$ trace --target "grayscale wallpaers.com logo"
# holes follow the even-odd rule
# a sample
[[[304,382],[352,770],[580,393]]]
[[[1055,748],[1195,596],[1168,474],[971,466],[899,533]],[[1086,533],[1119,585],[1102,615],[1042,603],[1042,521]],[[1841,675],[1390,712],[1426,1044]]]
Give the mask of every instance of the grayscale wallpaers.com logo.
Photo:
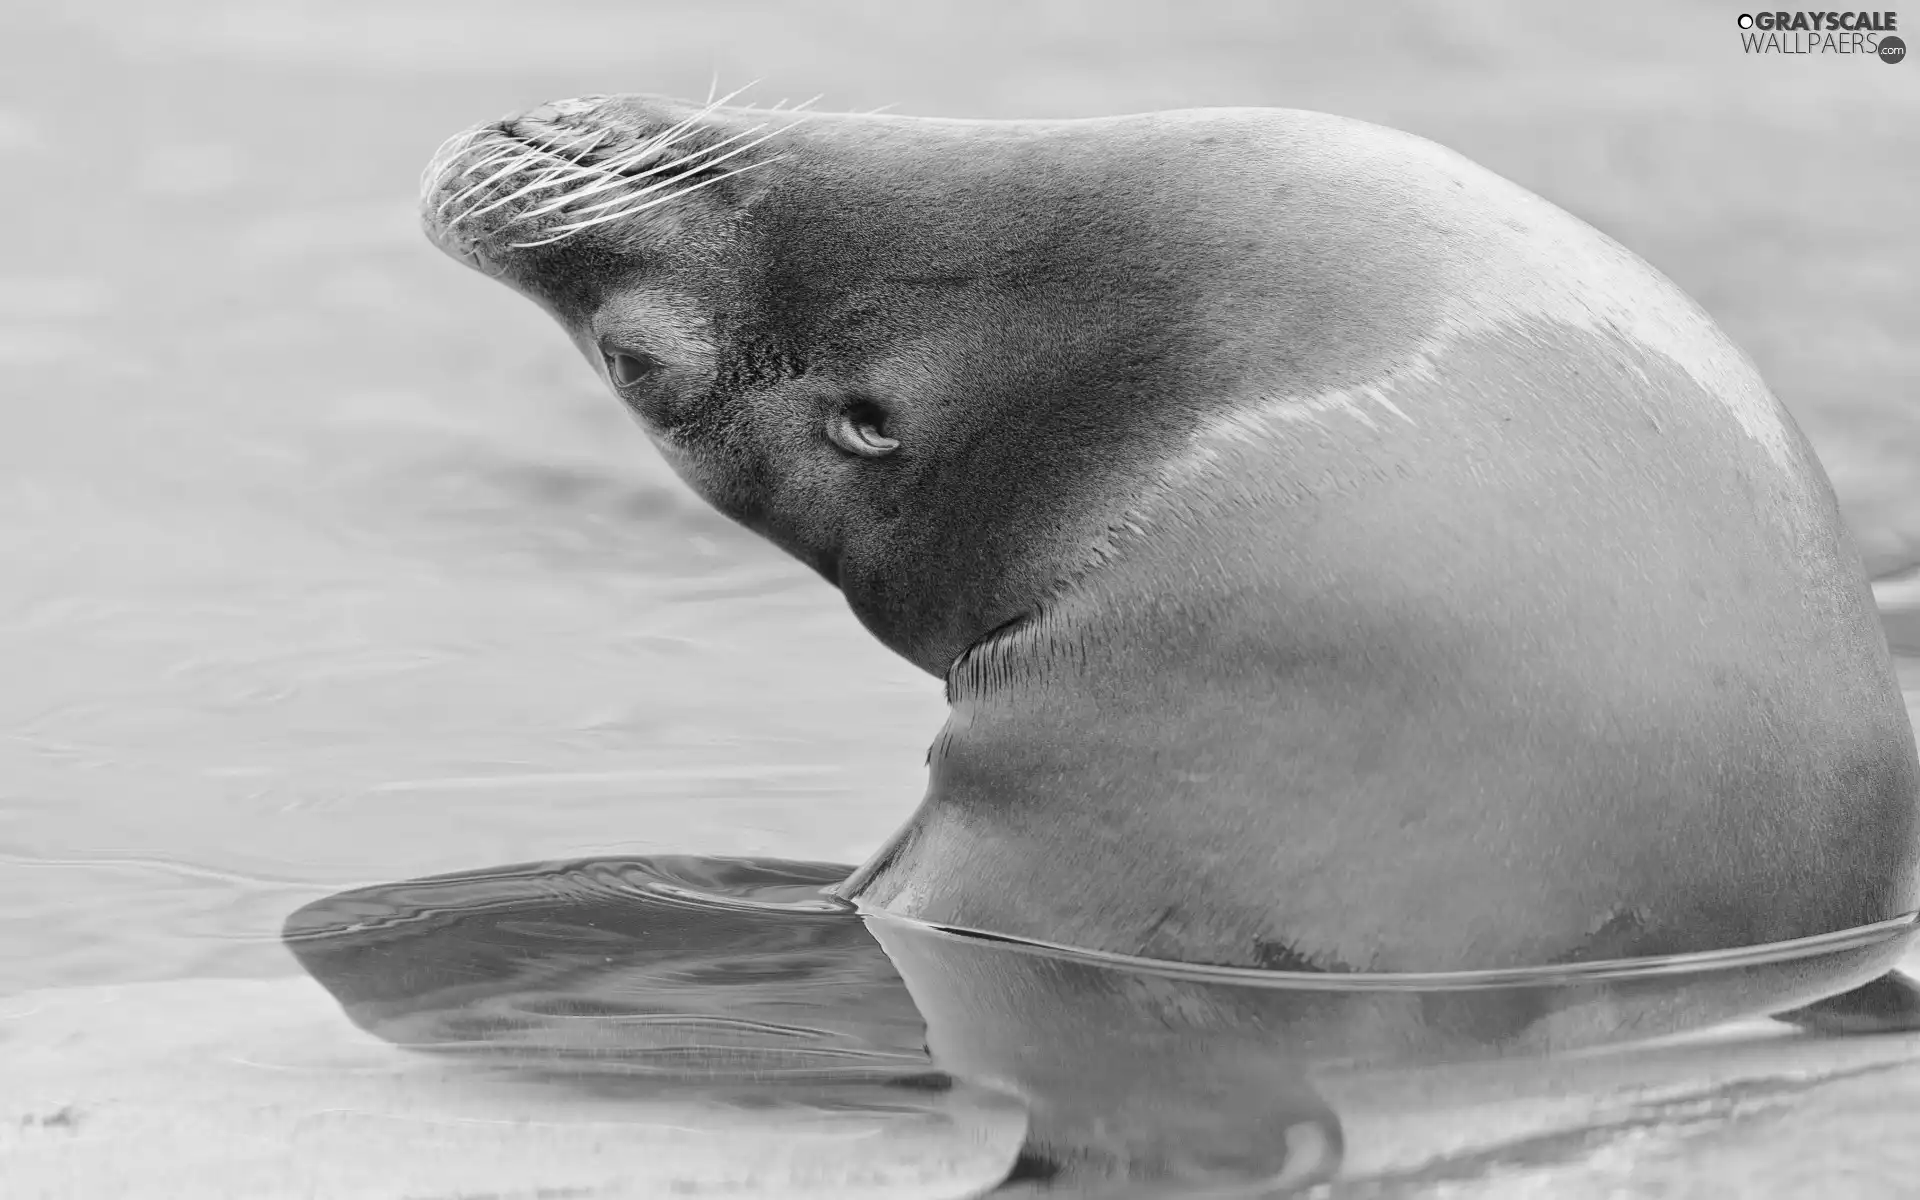
[[[1889,64],[1903,62],[1907,51],[1904,41],[1893,33],[1897,28],[1897,12],[1767,12],[1739,15],[1737,22],[1746,54],[1853,54],[1874,56]]]

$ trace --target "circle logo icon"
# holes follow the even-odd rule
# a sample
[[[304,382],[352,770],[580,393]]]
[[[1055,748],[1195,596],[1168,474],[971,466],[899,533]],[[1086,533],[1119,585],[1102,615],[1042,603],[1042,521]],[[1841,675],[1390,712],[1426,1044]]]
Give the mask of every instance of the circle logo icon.
[[[1906,48],[1904,41],[1899,36],[1889,36],[1879,40],[1877,53],[1881,61],[1891,64],[1900,62],[1905,58]]]
[[[1743,30],[1751,29],[1754,24],[1754,17],[1750,14],[1740,14],[1737,20],[1738,27]]]

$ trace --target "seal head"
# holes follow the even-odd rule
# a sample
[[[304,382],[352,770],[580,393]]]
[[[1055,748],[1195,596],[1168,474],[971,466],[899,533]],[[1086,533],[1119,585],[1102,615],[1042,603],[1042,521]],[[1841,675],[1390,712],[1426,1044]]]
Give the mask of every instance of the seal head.
[[[454,138],[428,169],[424,213],[433,238],[451,253],[529,295],[557,317],[684,478],[722,511],[770,538],[843,588],[855,612],[882,641],[938,676],[985,632],[1034,612],[1038,599],[1104,560],[1125,530],[1139,477],[1152,474],[1202,414],[1230,412],[1229,382],[1247,356],[1272,357],[1259,334],[1197,325],[1194,311],[1258,297],[1291,329],[1288,370],[1313,389],[1359,383],[1390,368],[1389,325],[1425,319],[1364,295],[1394,268],[1361,251],[1376,235],[1330,228],[1315,257],[1345,259],[1353,276],[1336,289],[1312,277],[1331,264],[1257,262],[1260,237],[1208,217],[1219,170],[1256,153],[1259,121],[1193,114],[1115,122],[987,123],[837,117],[690,107],[648,97],[567,101]]]

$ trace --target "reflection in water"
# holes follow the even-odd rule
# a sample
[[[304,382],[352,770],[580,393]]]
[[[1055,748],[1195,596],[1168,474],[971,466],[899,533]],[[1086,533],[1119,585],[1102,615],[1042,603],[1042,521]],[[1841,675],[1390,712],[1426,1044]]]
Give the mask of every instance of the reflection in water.
[[[1914,916],[1797,942],[1696,955],[1518,971],[1415,975],[1320,975],[1173,964],[1020,942],[858,911],[822,893],[851,869],[822,863],[667,856],[523,865],[360,889],[307,905],[287,921],[287,944],[361,1028],[409,1048],[457,1054],[573,1087],[681,1092],[743,1104],[937,1111],[1018,1100],[1027,1110],[1027,1140],[1006,1189],[1092,1196],[1276,1196],[1333,1176],[1347,1151],[1341,1124],[1369,1104],[1369,1089],[1403,1104],[1406,1067],[1536,1055],[1666,1034],[1786,1008],[1847,978],[1867,979],[1886,970],[1910,939]]]

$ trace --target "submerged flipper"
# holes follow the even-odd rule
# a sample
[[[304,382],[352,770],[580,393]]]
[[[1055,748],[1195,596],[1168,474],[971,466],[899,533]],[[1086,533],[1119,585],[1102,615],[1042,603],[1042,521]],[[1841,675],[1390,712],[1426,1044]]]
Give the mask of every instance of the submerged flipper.
[[[1920,982],[1902,971],[1894,970],[1861,986],[1803,1007],[1776,1014],[1775,1019],[1821,1033],[1838,1034],[1861,1034],[1920,1031]]]

